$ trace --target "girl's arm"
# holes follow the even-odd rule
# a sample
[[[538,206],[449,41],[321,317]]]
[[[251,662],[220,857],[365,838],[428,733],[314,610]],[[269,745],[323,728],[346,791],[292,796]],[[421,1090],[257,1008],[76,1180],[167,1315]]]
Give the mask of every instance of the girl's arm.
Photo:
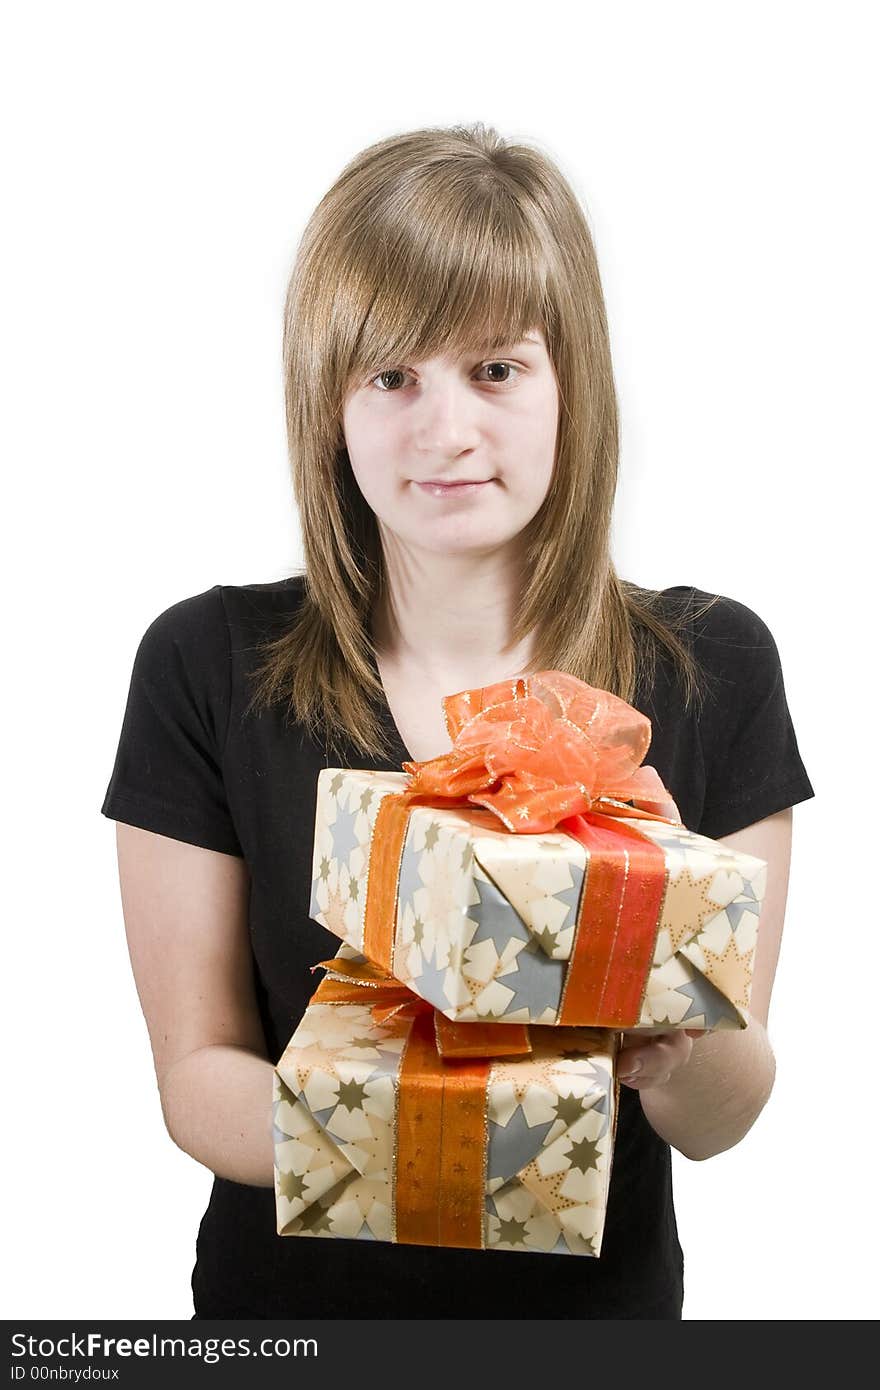
[[[137,989],[147,1024],[165,1124],[174,1143],[216,1175],[244,1184],[273,1187],[272,1070],[256,1002],[248,930],[249,873],[244,859],[185,843],[118,821],[117,848],[125,930]]]

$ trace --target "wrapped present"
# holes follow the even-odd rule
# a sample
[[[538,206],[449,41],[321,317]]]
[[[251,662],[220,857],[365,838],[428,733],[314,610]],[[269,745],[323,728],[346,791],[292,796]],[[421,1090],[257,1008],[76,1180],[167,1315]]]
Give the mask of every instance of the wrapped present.
[[[314,919],[453,1020],[654,1030],[746,1027],[759,916],[765,889],[767,863],[688,830],[655,769],[641,765],[651,739],[650,721],[626,702],[561,672],[547,671],[443,699],[453,751],[425,763],[404,762],[402,773],[326,768],[318,780],[310,913]]]
[[[620,1098],[615,1063],[618,1035],[611,1030],[457,1024],[344,946],[315,993],[275,1069],[273,1101],[277,1234],[378,1240],[416,1245],[600,1255]]]

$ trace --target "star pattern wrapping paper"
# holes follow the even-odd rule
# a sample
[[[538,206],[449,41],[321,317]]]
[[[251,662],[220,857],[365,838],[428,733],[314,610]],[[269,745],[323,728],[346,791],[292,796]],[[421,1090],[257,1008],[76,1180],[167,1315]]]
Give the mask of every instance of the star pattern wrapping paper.
[[[310,1003],[275,1069],[273,1099],[276,1215],[278,1235],[396,1241],[399,1217],[395,1210],[397,1145],[396,1122],[402,1061],[413,1020],[398,1015],[376,1023],[368,999],[363,1003]],[[620,1092],[614,1071],[615,1036],[610,1029],[533,1028],[531,1056],[492,1059],[485,1089],[481,1248],[600,1256]],[[454,1145],[463,1139],[453,1131],[443,1141]],[[364,959],[343,946],[340,955]]]
[[[558,1024],[581,898],[590,875],[590,849],[565,831],[512,835],[483,807],[412,805],[400,861],[394,910],[392,974],[453,1021],[496,1020],[514,1023]],[[624,827],[635,827],[662,850],[666,863],[666,885],[638,1021],[628,1026],[647,1029],[689,1028],[710,1030],[746,1026],[758,925],[766,884],[766,863],[677,825],[658,820],[619,818]],[[326,768],[318,778],[310,915],[355,950],[363,950],[365,912],[374,826],[383,797],[406,790],[410,781],[405,773]],[[591,1026],[602,1019],[573,1020]],[[603,818],[613,828],[618,817]]]

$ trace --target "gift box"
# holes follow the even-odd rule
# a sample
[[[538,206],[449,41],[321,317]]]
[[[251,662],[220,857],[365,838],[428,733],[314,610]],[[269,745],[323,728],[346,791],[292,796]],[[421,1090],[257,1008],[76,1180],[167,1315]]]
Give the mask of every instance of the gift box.
[[[619,1101],[615,1064],[618,1035],[610,1030],[452,1023],[352,950],[343,946],[315,993],[275,1069],[273,1100],[277,1234],[600,1256]]]
[[[650,740],[650,721],[629,704],[561,672],[552,671],[446,697],[443,703],[453,747],[449,754],[390,773],[326,767],[318,778],[310,916],[453,1020],[632,1029],[727,1029],[747,1026],[754,956],[767,864],[687,829],[655,769],[641,765]]]

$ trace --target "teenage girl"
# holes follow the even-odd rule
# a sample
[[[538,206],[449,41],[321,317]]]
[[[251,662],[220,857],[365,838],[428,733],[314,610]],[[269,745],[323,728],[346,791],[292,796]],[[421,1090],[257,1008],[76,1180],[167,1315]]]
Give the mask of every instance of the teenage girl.
[[[618,469],[618,414],[602,290],[590,228],[570,185],[545,153],[480,126],[408,132],[365,149],[342,172],[308,221],[289,283],[283,349],[287,428],[305,565],[278,582],[215,586],[170,606],[149,626],[138,648],[115,766],[102,810],[115,820],[126,932],[169,1136],[216,1177],[198,1235],[193,1281],[195,1317],[681,1318],[684,1264],[673,1207],[670,1146],[698,1161],[737,1145],[768,1101],[775,1075],[767,1019],[786,902],[793,806],[813,795],[789,716],[777,647],[765,622],[742,602],[683,583],[652,591],[617,576],[609,548]],[[340,943],[309,917],[316,780],[325,765],[394,770],[449,750],[442,696],[546,668],[563,670],[630,701],[653,721],[649,755],[689,828],[768,861],[768,881],[756,950],[748,918],[736,929],[744,962],[754,967],[749,1026],[715,1033],[705,1015],[659,1038],[626,1033],[610,1195],[600,1258],[528,1252],[528,1247],[486,1251],[399,1245],[370,1238],[277,1235],[273,1185],[272,1072],[320,977],[309,970]],[[724,544],[726,519],[716,503],[710,520]]]

